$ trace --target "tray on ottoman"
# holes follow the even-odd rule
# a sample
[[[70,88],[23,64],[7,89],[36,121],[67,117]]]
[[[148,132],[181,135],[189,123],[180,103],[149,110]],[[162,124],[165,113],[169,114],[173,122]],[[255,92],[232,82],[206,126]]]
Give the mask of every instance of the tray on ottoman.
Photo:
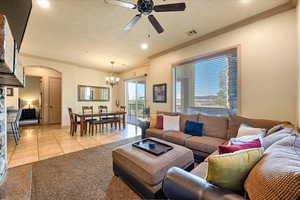
[[[147,152],[157,156],[161,155],[173,149],[173,147],[169,145],[165,144],[155,140],[150,139],[146,139],[139,141],[131,145],[137,148],[141,149]]]

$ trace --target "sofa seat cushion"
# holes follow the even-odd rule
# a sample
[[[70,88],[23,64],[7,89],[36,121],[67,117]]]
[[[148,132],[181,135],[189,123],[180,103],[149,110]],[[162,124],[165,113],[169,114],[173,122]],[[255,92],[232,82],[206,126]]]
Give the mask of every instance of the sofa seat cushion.
[[[183,145],[184,147],[186,139],[192,137],[191,135],[186,134],[182,132],[165,132],[163,136],[163,140],[164,138],[167,142],[168,141],[176,144]]]
[[[218,138],[205,136],[197,137],[199,136],[193,136],[191,137],[186,139],[185,146],[189,148],[207,153],[211,154],[212,153],[218,149],[218,146],[223,144],[227,141],[226,140]]]
[[[117,148],[112,152],[113,162],[115,164],[122,168],[131,175],[137,178],[137,180],[148,185],[153,186],[157,185],[161,183],[168,170],[172,167],[178,167],[184,169],[193,164],[194,160],[192,151],[182,146],[174,144],[154,138],[150,138],[150,139],[169,145],[173,147],[173,149],[159,156],[155,156],[140,149],[133,147],[131,143]]]
[[[154,128],[150,128],[146,130],[146,137],[153,137],[161,139],[163,138],[163,134],[166,133],[161,129]]]
[[[204,115],[200,114],[198,119],[198,123],[199,122],[204,124],[203,131],[205,136],[214,137],[218,138],[225,139],[227,138],[228,120],[226,117],[219,117]]]
[[[206,179],[208,168],[208,162],[203,162],[201,163],[191,171],[191,173],[204,179]]]

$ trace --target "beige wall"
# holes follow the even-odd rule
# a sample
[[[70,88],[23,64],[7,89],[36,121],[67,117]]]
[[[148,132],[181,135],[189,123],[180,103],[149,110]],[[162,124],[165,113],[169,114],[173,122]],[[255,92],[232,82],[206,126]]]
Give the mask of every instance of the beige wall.
[[[297,54],[298,60],[298,128],[300,125],[300,1],[298,1],[297,12],[297,31],[298,47],[297,52],[298,56]]]
[[[17,88],[13,88],[14,90],[14,96],[7,96],[6,101],[7,107],[10,107],[14,109],[18,109],[18,90]],[[10,88],[9,86],[8,88]]]
[[[296,27],[296,10],[292,10],[287,12],[265,19],[211,39],[201,42],[189,47],[176,51],[170,53],[164,56],[151,60],[149,68],[147,70],[148,75],[147,80],[147,94],[151,111],[163,110],[168,111],[172,110],[172,76],[171,69],[173,64],[192,57],[203,55],[236,46],[240,46],[240,65],[239,67],[241,115],[249,117],[264,118],[278,120],[288,120],[295,123],[297,116],[297,88],[298,82],[297,71],[297,55],[296,50],[297,46]],[[152,104],[152,84],[168,83],[168,104]]]
[[[22,59],[23,65],[28,68],[29,67],[36,67],[36,69],[43,67],[48,67],[53,69],[61,73],[62,79],[62,125],[65,126],[69,125],[69,118],[67,108],[70,107],[75,111],[81,111],[81,105],[91,105],[95,106],[102,105],[107,105],[110,109],[114,109],[114,106],[115,98],[113,98],[114,91],[111,92],[111,102],[89,102],[83,103],[77,101],[77,86],[81,84],[83,85],[100,86],[107,86],[105,83],[105,78],[108,74],[108,73],[86,68],[78,67],[76,66],[44,59],[27,56],[22,55]],[[39,71],[34,71],[37,73]]]

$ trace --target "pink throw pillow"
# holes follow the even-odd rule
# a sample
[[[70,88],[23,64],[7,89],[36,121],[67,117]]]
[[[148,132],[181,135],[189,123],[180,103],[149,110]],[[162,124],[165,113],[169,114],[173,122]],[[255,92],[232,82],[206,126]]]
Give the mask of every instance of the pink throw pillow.
[[[262,147],[260,139],[255,139],[255,140],[242,144],[236,145],[232,145],[226,146],[228,145],[223,145],[219,146],[219,154],[231,153],[241,150],[254,148],[258,148]]]
[[[163,129],[163,115],[157,115],[157,119],[156,128],[159,129]]]

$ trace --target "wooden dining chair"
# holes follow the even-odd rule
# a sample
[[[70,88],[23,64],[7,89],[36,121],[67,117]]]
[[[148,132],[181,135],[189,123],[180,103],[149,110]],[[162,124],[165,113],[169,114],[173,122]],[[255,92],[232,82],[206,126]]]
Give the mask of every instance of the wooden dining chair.
[[[74,136],[74,135],[77,131],[77,126],[81,123],[78,121],[77,120],[72,110],[72,108],[68,108],[69,115],[70,121],[70,135],[73,136]]]
[[[111,128],[114,126],[114,128],[117,128],[118,118],[118,116],[109,117],[107,116],[105,117],[104,117],[101,119],[105,121],[105,124],[110,124]],[[105,112],[108,113],[108,107],[106,106],[99,106],[99,108],[100,112],[105,113]]]
[[[82,106],[82,113],[83,115],[87,115],[88,114],[92,116],[90,117],[85,118],[85,131],[86,133],[88,129],[89,134],[91,133],[92,129],[91,122],[95,121],[96,120],[93,115],[94,115],[93,108],[93,106]]]

